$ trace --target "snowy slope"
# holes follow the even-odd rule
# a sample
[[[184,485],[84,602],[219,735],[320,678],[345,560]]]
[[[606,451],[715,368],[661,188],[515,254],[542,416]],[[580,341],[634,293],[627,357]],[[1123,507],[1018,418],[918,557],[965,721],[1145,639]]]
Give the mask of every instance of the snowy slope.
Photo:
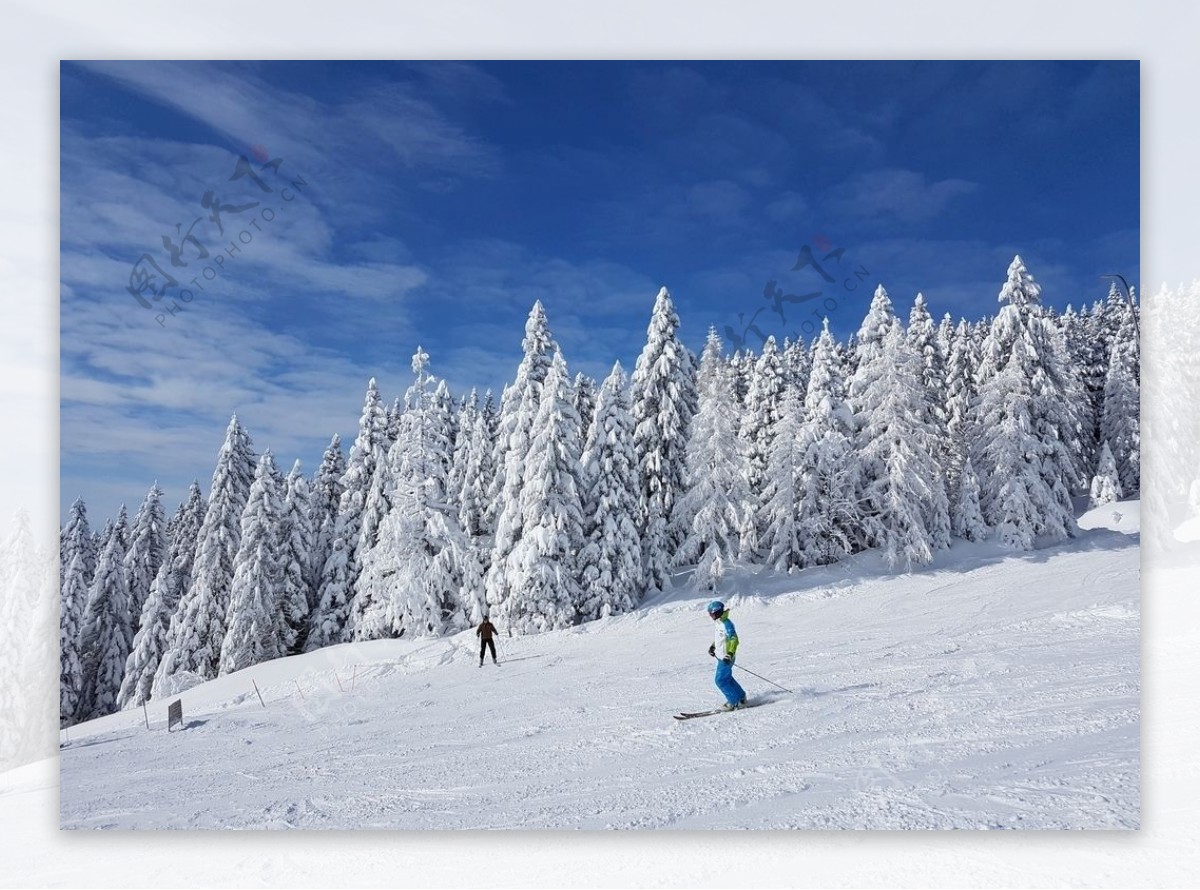
[[[1095,510],[1080,521],[1089,531],[1071,545],[1018,554],[960,542],[924,572],[887,577],[874,555],[790,577],[733,575],[723,590],[742,640],[739,662],[792,691],[788,694],[738,670],[757,708],[681,723],[671,713],[715,705],[704,596],[685,583],[631,614],[541,636],[499,640],[502,665],[478,667],[474,636],[345,645],[257,666],[182,693],[187,730],[167,735],[165,702],[151,703],[149,732],[138,709],[73,727],[61,754],[61,823],[66,828],[1033,828],[1136,828],[1139,824],[1139,575],[1136,501]]]

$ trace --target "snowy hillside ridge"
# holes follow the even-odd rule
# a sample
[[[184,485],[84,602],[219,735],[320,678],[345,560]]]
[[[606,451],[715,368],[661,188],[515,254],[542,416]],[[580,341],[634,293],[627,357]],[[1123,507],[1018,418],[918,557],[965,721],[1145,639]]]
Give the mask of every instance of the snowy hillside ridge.
[[[920,293],[904,321],[880,284],[857,333],[843,344],[826,327],[812,341],[764,339],[760,349],[729,354],[714,330],[698,359],[681,339],[681,319],[666,287],[656,296],[643,348],[630,375],[617,363],[601,384],[571,370],[540,301],[530,310],[515,378],[499,395],[453,395],[429,353],[416,346],[410,386],[389,404],[374,378],[367,385],[356,436],[347,456],[334,435],[314,475],[255,450],[247,429],[236,415],[226,429],[206,499],[195,482],[169,521],[156,482],[131,521],[125,508],[97,534],[78,500],[61,530],[60,722],[64,727],[269,660],[348,642],[458,636],[488,617],[507,633],[537,635],[629,612],[687,570],[698,587],[720,591],[726,574],[742,566],[793,573],[876,552],[894,573],[933,565],[953,541],[991,541],[1018,552],[1077,538],[1076,500],[1096,506],[1140,494],[1138,302],[1114,287],[1105,301],[1059,314],[1041,303],[1041,287],[1018,255],[1005,273],[994,318],[936,322]]]
[[[872,553],[790,575],[742,567],[730,570],[720,586],[742,641],[738,661],[792,693],[738,672],[756,708],[679,724],[670,715],[719,703],[706,648],[712,627],[702,608],[710,594],[685,578],[631,612],[537,635],[499,638],[500,665],[479,666],[473,634],[347,643],[254,665],[183,692],[184,729],[166,732],[166,699],[148,702],[149,731],[141,708],[101,717],[64,730],[61,754],[61,823],[64,828],[628,829],[633,828],[1137,828],[1139,824],[1139,503],[1114,503],[1081,516],[1079,538],[1022,554],[988,543],[957,542],[920,571],[888,573],[884,554]]]

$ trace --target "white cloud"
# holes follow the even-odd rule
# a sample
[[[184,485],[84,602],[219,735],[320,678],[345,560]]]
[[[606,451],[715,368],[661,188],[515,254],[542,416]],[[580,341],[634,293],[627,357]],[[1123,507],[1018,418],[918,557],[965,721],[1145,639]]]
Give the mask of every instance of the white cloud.
[[[889,168],[872,171],[858,175],[830,190],[827,196],[827,203],[831,210],[857,223],[920,223],[929,221],[946,211],[955,200],[975,192],[978,187],[976,183],[954,178],[931,182],[921,173],[909,170]]]

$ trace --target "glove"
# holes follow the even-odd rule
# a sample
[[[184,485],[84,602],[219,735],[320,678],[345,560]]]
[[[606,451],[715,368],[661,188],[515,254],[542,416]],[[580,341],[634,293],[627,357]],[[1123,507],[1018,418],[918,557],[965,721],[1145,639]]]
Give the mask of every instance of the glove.
[[[732,665],[733,660],[730,656],[726,656],[721,660],[727,665]]]
[[[708,649],[708,653],[711,657],[715,657],[715,644],[711,644]]]

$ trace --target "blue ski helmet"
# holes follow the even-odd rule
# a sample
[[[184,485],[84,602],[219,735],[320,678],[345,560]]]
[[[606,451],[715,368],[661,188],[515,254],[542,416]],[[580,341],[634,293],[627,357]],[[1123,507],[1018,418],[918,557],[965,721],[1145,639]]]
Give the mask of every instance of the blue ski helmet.
[[[721,601],[717,600],[712,600],[707,607],[707,612],[712,616],[718,616],[724,613],[725,607]]]

